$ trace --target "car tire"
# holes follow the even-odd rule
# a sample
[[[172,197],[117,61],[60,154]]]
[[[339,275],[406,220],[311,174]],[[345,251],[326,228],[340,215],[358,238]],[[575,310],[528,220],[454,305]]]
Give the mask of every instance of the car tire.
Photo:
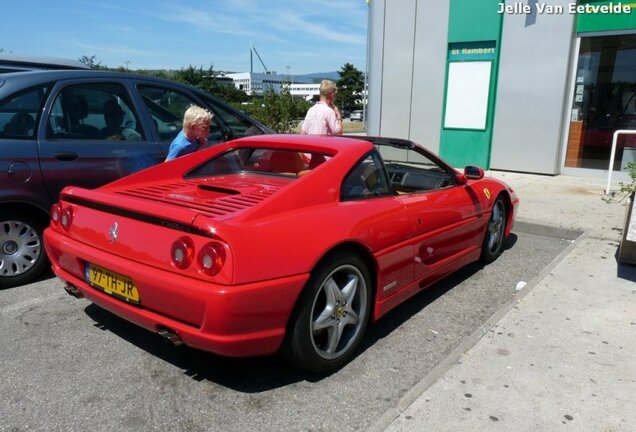
[[[45,225],[40,219],[24,213],[8,211],[9,212],[0,212],[0,289],[17,286],[31,281],[43,273],[47,266],[48,262],[43,246],[43,232]]]
[[[506,224],[507,220],[505,201],[499,196],[494,203],[489,221],[487,225],[482,246],[481,260],[487,263],[495,261],[501,254],[503,250]]]
[[[371,307],[371,284],[368,268],[359,256],[347,253],[338,253],[321,262],[313,272],[300,298],[291,320],[285,346],[283,351],[289,361],[297,367],[310,372],[323,373],[335,370],[346,364],[361,342],[368,323]]]

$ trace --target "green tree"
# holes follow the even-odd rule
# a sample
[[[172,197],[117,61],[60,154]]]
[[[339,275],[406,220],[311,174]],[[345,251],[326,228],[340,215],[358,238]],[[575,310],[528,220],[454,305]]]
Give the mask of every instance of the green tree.
[[[173,80],[187,84],[198,88],[223,100],[230,102],[243,102],[250,99],[243,91],[236,89],[233,84],[222,83],[217,79],[218,74],[211,65],[207,70],[201,67],[197,68],[190,65],[189,67],[176,71],[172,77]]]
[[[165,70],[149,70],[139,69],[141,70],[130,71],[141,75],[149,76],[166,79],[172,79],[172,76]]]
[[[249,96],[244,92],[236,88],[233,83],[231,84],[218,84],[211,89],[210,92],[213,95],[227,102],[240,103],[249,101]]]
[[[254,97],[251,104],[244,106],[246,112],[254,118],[264,124],[268,126],[278,133],[288,133],[295,132],[299,122],[304,116],[309,105],[308,103],[302,100],[295,100],[291,95],[288,88],[284,87],[282,91],[278,94],[270,88],[265,93],[262,97]]]
[[[217,79],[218,73],[214,71],[212,65],[208,68],[189,66],[176,71],[160,70],[129,70],[123,66],[112,68],[105,66],[96,60],[96,55],[90,56],[82,56],[78,60],[93,69],[97,69],[120,72],[126,72],[172,80],[187,84],[198,88],[223,100],[228,102],[241,103],[249,100],[249,96],[237,89],[230,83],[222,83]]]
[[[173,80],[186,84],[200,88],[206,92],[213,85],[215,80],[215,73],[211,65],[206,71],[202,67],[196,68],[191,65],[186,68],[182,68],[174,73]]]
[[[345,64],[338,73],[340,78],[337,82],[338,92],[336,98],[336,105],[342,109],[351,110],[357,108],[358,102],[363,97],[364,81],[364,76],[362,72],[357,69],[350,63],[345,63]]]
[[[88,56],[85,55],[78,58],[78,61],[87,65],[88,66],[92,69],[99,69],[104,70],[109,69],[106,67],[101,65],[101,61],[99,62],[96,61],[96,55]]]

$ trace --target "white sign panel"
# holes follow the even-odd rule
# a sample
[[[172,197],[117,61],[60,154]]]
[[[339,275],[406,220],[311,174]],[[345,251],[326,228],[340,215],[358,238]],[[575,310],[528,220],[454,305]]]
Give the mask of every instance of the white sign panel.
[[[491,69],[492,62],[488,61],[478,62],[453,62],[449,63],[446,107],[444,128],[475,129],[482,130],[486,129],[486,122]]]
[[[630,219],[628,223],[627,229],[626,240],[634,242],[635,240],[636,242],[636,199],[630,204],[632,205]]]

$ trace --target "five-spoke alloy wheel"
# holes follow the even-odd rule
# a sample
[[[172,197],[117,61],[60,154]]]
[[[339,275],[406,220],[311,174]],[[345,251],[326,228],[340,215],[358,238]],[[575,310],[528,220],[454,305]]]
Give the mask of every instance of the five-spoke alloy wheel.
[[[339,368],[346,363],[361,341],[369,319],[371,300],[371,284],[368,270],[365,264],[357,255],[341,253],[332,256],[317,267],[300,299],[299,303],[291,322],[291,327],[288,336],[288,353],[291,361],[300,368],[315,372],[325,372]]]
[[[491,216],[486,231],[483,243],[481,256],[482,260],[489,263],[497,259],[503,250],[505,235],[505,231],[507,219],[506,214],[506,207],[503,199],[499,197],[496,200],[493,206]]]

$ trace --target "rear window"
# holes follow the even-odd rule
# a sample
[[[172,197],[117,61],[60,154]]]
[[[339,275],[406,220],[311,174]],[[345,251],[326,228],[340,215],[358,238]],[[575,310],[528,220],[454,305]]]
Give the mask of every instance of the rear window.
[[[309,153],[282,149],[260,148],[238,148],[224,153],[196,168],[186,175],[187,178],[204,177],[244,173],[258,173],[296,177],[303,175],[330,159],[330,156],[319,153]]]

